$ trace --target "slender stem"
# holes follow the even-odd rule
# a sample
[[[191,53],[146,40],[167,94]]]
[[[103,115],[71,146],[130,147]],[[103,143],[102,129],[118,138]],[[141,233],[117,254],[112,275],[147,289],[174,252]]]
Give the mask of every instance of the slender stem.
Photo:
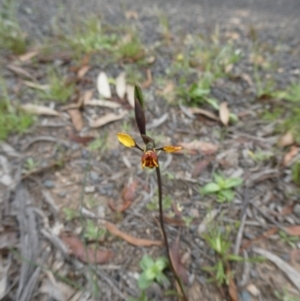
[[[174,276],[180,288],[182,295],[184,301],[188,301],[187,297],[186,297],[184,289],[181,281],[173,265],[173,263],[171,259],[169,243],[168,242],[167,235],[165,229],[163,214],[163,210],[162,193],[162,183],[160,170],[159,165],[156,169],[158,187],[159,207],[159,215],[160,223],[163,235],[163,237],[167,253],[168,261],[169,259],[171,269]]]

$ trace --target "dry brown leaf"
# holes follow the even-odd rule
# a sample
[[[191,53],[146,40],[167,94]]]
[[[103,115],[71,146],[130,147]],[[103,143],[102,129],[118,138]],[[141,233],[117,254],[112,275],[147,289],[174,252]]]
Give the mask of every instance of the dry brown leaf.
[[[290,163],[290,162],[298,153],[298,148],[295,146],[291,146],[289,151],[285,155],[283,161],[283,165],[286,166]]]
[[[95,139],[95,137],[93,136],[79,136],[75,134],[71,133],[70,132],[69,138],[70,140],[80,144],[86,145]]]
[[[200,152],[207,155],[211,155],[217,152],[219,146],[206,141],[197,140],[195,141],[184,143],[186,142],[178,143],[184,148],[183,151],[184,153],[184,150],[188,150]]]
[[[165,95],[167,95],[173,92],[175,88],[175,86],[173,82],[169,81],[161,92],[157,93],[164,96]]]
[[[32,104],[23,104],[25,105],[21,105],[21,107],[24,111],[37,115],[42,115],[55,116],[59,116],[59,112],[57,112],[57,111],[45,106],[36,105]]]
[[[87,65],[83,66],[77,71],[77,77],[80,79],[82,79],[90,69],[91,67]]]
[[[84,124],[81,113],[78,109],[71,109],[67,111],[70,116],[75,129],[77,130],[75,131],[81,131],[84,126]]]
[[[228,286],[228,290],[231,301],[239,301],[239,299],[236,285],[234,281],[232,273],[228,265],[226,273],[227,277],[227,278],[229,281]]]
[[[119,75],[116,79],[116,92],[119,98],[122,99],[123,99],[126,93],[126,76],[125,72],[123,72],[119,74]]]
[[[31,51],[26,53],[22,55],[21,55],[18,57],[21,62],[26,62],[30,60],[37,55],[38,55],[38,52],[36,51]]]
[[[227,102],[222,102],[219,107],[219,115],[220,119],[223,124],[223,125],[227,126],[229,121],[229,111],[228,107]]]
[[[179,236],[177,236],[173,244],[170,249],[170,256],[172,263],[173,266],[176,272],[176,273],[185,285],[189,284],[188,283],[188,274],[186,269],[184,265],[182,264],[180,255]]]
[[[98,106],[111,108],[113,109],[121,107],[121,105],[117,103],[115,103],[111,101],[106,100],[90,99],[92,100],[85,101],[85,103],[84,104],[88,106]]]
[[[291,145],[294,143],[294,139],[293,135],[291,131],[289,131],[285,133],[280,139],[278,144],[280,145],[278,146],[285,147]]]
[[[90,125],[91,128],[96,128],[101,127],[111,122],[119,120],[123,118],[129,112],[127,111],[123,111],[119,114],[111,113],[109,113],[103,116],[98,119],[91,122]]]
[[[195,114],[200,114],[205,116],[213,120],[220,121],[220,118],[211,112],[200,108],[194,107],[193,108],[189,108],[190,113]]]
[[[72,235],[63,234],[61,238],[63,241],[69,248],[71,254],[83,262],[88,263],[94,263],[99,264],[106,263],[113,255],[112,251],[94,249],[88,246],[85,246],[81,240],[76,236]]]
[[[134,107],[134,102],[135,104],[134,97],[134,86],[130,85],[127,85],[126,90],[127,96],[127,100],[129,104],[130,104],[133,109]]]
[[[265,232],[261,235],[251,240],[248,240],[243,243],[241,249],[244,250],[248,248],[253,244],[263,239],[266,239],[271,236],[277,233],[278,231],[278,229],[276,228],[272,228]]]
[[[104,97],[105,98],[111,98],[111,91],[108,80],[106,73],[102,72],[100,72],[97,78],[97,89],[100,95]]]
[[[22,77],[23,77],[33,80],[31,81],[35,81],[35,79],[29,72],[22,68],[21,67],[10,64],[6,66],[8,67],[7,68],[16,74]]]
[[[192,171],[192,178],[194,178],[198,177],[203,170],[206,169],[206,168],[212,160],[212,158],[208,159],[204,159],[195,163]]]
[[[286,227],[286,231],[287,231],[289,235],[296,236],[300,236],[300,225],[294,225],[296,226],[292,226]]]
[[[89,90],[88,90],[84,92],[83,97],[83,104],[84,104],[92,99],[94,91],[93,89]]]
[[[105,225],[107,230],[114,235],[119,237],[121,238],[130,244],[134,245],[135,246],[145,247],[156,246],[162,246],[163,244],[163,242],[161,241],[157,241],[144,239],[140,239],[132,236],[119,230],[115,225],[109,222],[106,222]]]
[[[137,181],[135,181],[123,188],[122,197],[122,204],[118,209],[115,205],[113,201],[113,200],[110,199],[108,203],[109,207],[113,210],[119,212],[123,212],[129,208],[134,198],[136,188],[137,184]]]
[[[142,88],[145,89],[149,88],[151,85],[153,80],[152,79],[152,74],[150,69],[147,69],[146,74],[147,74],[147,78],[146,81],[144,81],[141,85]]]

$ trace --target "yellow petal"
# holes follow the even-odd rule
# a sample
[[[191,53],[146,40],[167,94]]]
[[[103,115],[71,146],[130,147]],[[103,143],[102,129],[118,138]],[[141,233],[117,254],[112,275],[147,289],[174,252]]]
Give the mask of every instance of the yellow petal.
[[[130,135],[123,133],[119,133],[117,134],[119,142],[123,144],[124,146],[129,147],[134,147],[136,144],[134,140]]]
[[[164,146],[162,149],[166,152],[175,152],[180,150],[184,147],[180,146]]]

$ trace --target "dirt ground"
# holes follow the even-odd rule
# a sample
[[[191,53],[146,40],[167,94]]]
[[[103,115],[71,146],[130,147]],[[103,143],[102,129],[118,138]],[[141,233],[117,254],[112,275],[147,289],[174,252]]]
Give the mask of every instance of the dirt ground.
[[[183,150],[175,154],[161,153],[159,159],[162,174],[166,229],[182,279],[186,278],[185,289],[189,301],[281,301],[300,301],[300,205],[299,182],[294,179],[295,167],[300,161],[299,140],[282,124],[291,117],[288,104],[272,94],[272,88],[282,92],[293,83],[300,83],[300,5],[297,0],[281,1],[220,0],[206,1],[116,1],[43,1],[25,0],[18,2],[18,19],[31,44],[23,57],[6,50],[0,52],[1,74],[6,84],[7,95],[14,105],[31,106],[35,119],[34,125],[21,134],[11,132],[5,140],[0,142],[0,300],[59,300],[145,300],[179,300],[173,276],[169,268],[165,273],[170,282],[162,285],[154,281],[143,295],[138,283],[141,272],[140,261],[145,254],[155,258],[165,255],[158,215],[156,174],[153,170],[141,168],[141,152],[132,148],[126,148],[118,142],[117,133],[124,132],[131,135],[142,146],[142,141],[135,123],[131,96],[133,82],[139,82],[144,93],[148,134],[159,145],[183,145]],[[120,56],[115,48],[77,54],[75,45],[65,49],[59,42],[63,35],[72,37],[80,21],[96,17],[100,19],[104,28],[124,43],[135,34],[139,36],[142,49],[137,56]],[[64,104],[45,97],[39,92],[48,82],[51,67],[59,71],[74,89]],[[235,178],[243,182],[236,186],[231,201],[221,200],[216,193],[204,194],[202,188],[213,181],[215,173],[221,173],[225,179]],[[210,89],[198,86],[196,101],[189,88],[208,72],[217,75]],[[123,72],[130,86],[120,97],[118,76]],[[277,119],[265,118],[266,113],[274,113],[277,108],[287,108]],[[226,251],[221,256],[212,245],[218,241],[218,234]],[[218,284],[216,269],[221,261],[225,280]],[[103,101],[98,92],[105,94],[107,81],[112,93]],[[299,106],[299,99],[292,103],[293,110]],[[230,112],[237,121],[228,120]],[[45,43],[50,50],[41,50]]]

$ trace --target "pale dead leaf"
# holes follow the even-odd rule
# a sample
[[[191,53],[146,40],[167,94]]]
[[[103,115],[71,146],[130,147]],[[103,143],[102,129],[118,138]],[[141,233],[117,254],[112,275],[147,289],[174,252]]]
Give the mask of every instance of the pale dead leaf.
[[[229,267],[229,265],[226,272],[227,279],[229,279],[228,288],[229,293],[231,301],[239,301],[239,299],[236,285],[234,281],[232,273]]]
[[[111,113],[109,113],[103,116],[98,119],[91,122],[90,125],[91,128],[96,128],[101,127],[111,122],[119,120],[123,118],[128,112],[129,111],[123,111],[119,114]]]
[[[57,112],[57,111],[45,106],[43,106],[32,104],[23,104],[25,105],[21,105],[21,107],[24,111],[37,115],[42,115],[55,116],[59,116],[59,112]]]
[[[25,81],[24,79],[23,83],[27,86],[33,89],[40,90],[44,91],[49,89],[49,85],[43,85],[36,83],[28,81]]]
[[[289,235],[294,236],[300,236],[300,225],[294,225],[296,226],[292,226],[286,227],[286,231],[287,231]]]
[[[108,80],[106,73],[102,72],[100,72],[97,78],[97,87],[99,94],[105,98],[111,98],[111,91]]]
[[[184,150],[187,150],[200,152],[204,154],[212,154],[216,153],[219,147],[218,145],[213,144],[209,142],[199,140],[195,140],[195,141],[184,143],[186,142],[179,143],[179,145],[180,145],[184,148],[183,151],[184,153]]]
[[[10,64],[6,66],[8,67],[7,68],[16,74],[22,77],[24,77],[32,80],[35,81],[35,79],[29,72],[24,69],[20,67],[15,65]]]
[[[134,107],[134,86],[130,85],[127,85],[126,90],[127,96],[127,100],[133,109]]]
[[[31,51],[26,53],[22,55],[21,55],[18,57],[21,62],[26,62],[30,60],[38,54],[38,52],[36,51]]]
[[[83,97],[83,104],[84,104],[92,99],[94,91],[93,88],[92,90],[88,90],[84,92]]]
[[[123,72],[119,74],[119,75],[116,79],[116,92],[119,98],[122,99],[123,99],[126,93],[126,76],[125,72]]]
[[[200,235],[206,231],[207,225],[211,223],[217,215],[218,215],[219,211],[218,209],[211,210],[213,211],[208,212],[206,216],[201,223],[198,228],[198,235]]]
[[[70,116],[75,129],[77,130],[75,131],[81,131],[84,126],[84,124],[81,113],[78,109],[71,109],[67,111]]]
[[[156,246],[162,246],[163,244],[163,242],[154,240],[140,239],[132,236],[119,230],[115,225],[109,222],[106,222],[105,225],[107,230],[114,235],[119,237],[121,238],[130,244],[134,245],[135,246],[145,247]]]
[[[272,253],[266,250],[259,248],[254,247],[253,250],[256,253],[265,257],[275,264],[281,271],[285,273],[285,274],[295,286],[298,290],[299,292],[300,290],[300,273],[297,271],[295,269],[280,258]]]
[[[164,123],[168,118],[169,114],[170,113],[166,113],[164,114],[160,117],[152,120],[152,122],[146,125],[147,130],[148,129],[152,129],[157,127]]]
[[[279,142],[279,146],[284,147],[291,145],[294,143],[294,139],[293,135],[291,131],[286,132],[281,138],[280,136]]]
[[[83,66],[79,69],[77,73],[77,77],[80,79],[82,79],[90,69],[91,67],[87,65]]]
[[[117,103],[115,103],[111,101],[105,100],[92,99],[84,102],[85,105],[88,106],[98,106],[112,108],[112,109],[121,107],[121,105]]]
[[[149,88],[151,86],[152,82],[152,74],[150,69],[147,69],[146,74],[147,74],[147,78],[146,81],[144,81],[141,85],[142,88],[145,89]]]
[[[298,148],[295,146],[291,146],[289,151],[285,154],[283,161],[283,165],[286,166],[289,164],[292,159],[296,156],[298,152]]]
[[[190,113],[195,114],[200,114],[205,116],[213,120],[220,121],[220,118],[211,112],[200,108],[194,107],[190,108],[189,109]]]
[[[60,301],[70,300],[70,299],[74,294],[75,292],[73,288],[62,282],[57,282],[53,275],[53,279],[50,279],[44,278],[41,286],[39,290],[40,293],[48,295],[48,299]]]
[[[227,104],[227,102],[222,102],[219,107],[219,115],[220,119],[223,124],[223,125],[227,126],[229,121],[229,113],[230,115],[229,110]]]

